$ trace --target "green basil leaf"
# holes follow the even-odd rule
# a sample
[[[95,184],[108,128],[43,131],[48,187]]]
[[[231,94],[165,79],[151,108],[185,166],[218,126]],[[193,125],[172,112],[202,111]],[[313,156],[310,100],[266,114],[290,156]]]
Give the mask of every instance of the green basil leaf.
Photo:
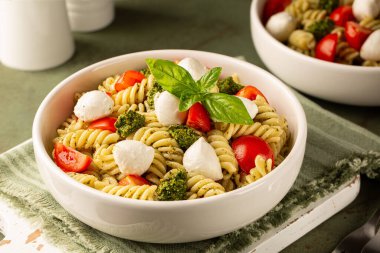
[[[249,115],[242,101],[237,97],[222,93],[207,93],[202,101],[202,105],[204,105],[206,109],[209,113],[212,120],[218,122],[232,123],[236,124],[249,125],[253,124],[253,120]]]
[[[147,64],[156,81],[166,90],[179,98],[180,98],[183,92],[194,94],[198,93],[199,91],[195,82],[190,75],[185,69],[171,61],[158,59],[146,59]]]
[[[180,99],[179,110],[180,111],[182,112],[188,110],[193,104],[197,102],[202,101],[204,94],[198,93],[200,94],[194,94],[196,95],[190,94],[183,94]]]
[[[215,86],[217,85],[218,80],[221,73],[222,69],[221,67],[215,67],[210,70],[205,74],[201,77],[201,79],[197,81],[197,84],[203,92],[207,92]]]

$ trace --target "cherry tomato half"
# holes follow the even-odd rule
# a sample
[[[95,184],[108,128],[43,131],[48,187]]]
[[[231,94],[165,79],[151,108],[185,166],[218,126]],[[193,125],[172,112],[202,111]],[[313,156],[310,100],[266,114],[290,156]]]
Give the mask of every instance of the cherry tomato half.
[[[354,48],[359,52],[361,48],[365,41],[372,32],[372,30],[361,26],[359,24],[352,21],[348,21],[350,22],[346,22],[345,29],[345,37],[350,47]]]
[[[186,125],[193,128],[203,132],[206,132],[211,130],[211,121],[209,115],[207,111],[202,105],[201,103],[197,102],[190,107],[187,118]]]
[[[336,53],[336,50],[338,42],[338,35],[336,34],[328,34],[318,42],[318,43],[315,50],[315,57],[318,59],[331,62],[334,62],[335,57]]]
[[[136,83],[138,83],[142,81],[145,77],[142,73],[134,70],[127,70],[129,71],[125,71],[119,78],[115,84],[115,90],[118,92],[127,88],[134,85]]]
[[[56,143],[54,146],[54,160],[57,165],[65,172],[77,172],[77,173],[85,171],[91,163],[92,161],[91,157],[81,153],[78,151],[70,147],[65,146],[61,143]]]
[[[251,100],[255,100],[257,96],[258,95],[262,96],[267,102],[269,102],[268,101],[264,95],[260,90],[253,86],[245,86],[244,88],[239,91],[236,95],[237,96],[244,97]]]
[[[91,129],[95,129],[108,130],[112,132],[116,132],[116,129],[114,125],[117,120],[117,118],[111,117],[106,117],[94,121],[90,124],[88,128]]]
[[[335,25],[340,26],[345,26],[346,22],[350,21],[355,20],[355,18],[353,14],[353,10],[351,6],[341,6],[337,8],[330,14],[330,18],[333,22],[334,20]]]
[[[241,136],[232,142],[232,147],[236,158],[240,167],[245,173],[249,174],[250,170],[255,167],[255,159],[258,154],[264,157],[264,159],[272,159],[274,162],[274,157],[272,149],[269,146],[264,140],[258,137],[254,136]]]
[[[131,185],[150,185],[150,183],[144,178],[140,176],[131,174],[129,175],[120,180],[118,184],[122,186]]]

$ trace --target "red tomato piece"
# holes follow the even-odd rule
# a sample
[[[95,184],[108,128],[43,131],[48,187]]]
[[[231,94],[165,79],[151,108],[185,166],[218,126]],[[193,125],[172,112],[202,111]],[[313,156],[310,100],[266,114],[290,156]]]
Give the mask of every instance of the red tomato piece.
[[[188,126],[203,132],[206,132],[211,130],[211,121],[208,113],[201,103],[198,102],[193,105],[189,108],[186,124]]]
[[[345,37],[350,47],[351,47],[359,51],[367,38],[371,34],[372,30],[361,26],[359,24],[352,21],[347,21],[345,27]]]
[[[106,117],[94,121],[90,124],[88,128],[91,129],[95,129],[108,130],[112,132],[116,132],[116,129],[114,125],[117,120],[117,118],[111,117]]]
[[[142,81],[145,77],[142,73],[134,70],[127,70],[129,71],[125,71],[119,78],[115,84],[115,90],[118,92],[127,88],[134,85],[136,83],[138,83]]]
[[[91,163],[92,161],[91,157],[81,153],[78,151],[70,147],[65,146],[61,143],[56,143],[54,146],[54,160],[57,165],[65,172],[75,172],[77,173],[85,171]]]
[[[257,96],[258,95],[262,96],[267,102],[269,102],[268,101],[264,95],[260,90],[253,86],[245,86],[244,88],[239,91],[236,95],[237,96],[244,97],[251,100],[255,100]]]
[[[334,21],[335,25],[340,26],[345,26],[346,22],[355,20],[355,18],[353,14],[353,10],[351,6],[341,6],[337,8],[330,14],[330,19]]]
[[[254,136],[241,136],[232,142],[232,147],[236,158],[240,167],[245,173],[249,174],[250,170],[255,167],[255,159],[258,154],[264,157],[264,159],[272,159],[274,162],[274,157],[273,152],[268,144],[262,139],[258,137]]]
[[[336,34],[328,34],[318,42],[318,43],[315,50],[315,57],[318,59],[326,61],[333,62],[335,58],[337,45],[338,43],[338,35]]]
[[[287,6],[293,1],[291,0],[268,0],[265,4],[263,12],[263,23],[266,24],[266,23],[272,15],[276,14],[276,13],[284,11]]]
[[[129,175],[120,180],[118,184],[122,186],[131,185],[150,185],[150,183],[144,178],[140,176],[131,174]]]

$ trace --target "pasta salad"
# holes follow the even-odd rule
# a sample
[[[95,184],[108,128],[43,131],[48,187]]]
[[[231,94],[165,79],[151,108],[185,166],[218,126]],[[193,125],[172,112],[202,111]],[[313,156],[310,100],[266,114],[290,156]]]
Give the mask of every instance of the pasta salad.
[[[350,65],[380,67],[380,1],[376,0],[277,0],[268,0],[264,8],[263,21],[268,32],[276,39],[285,44],[292,49],[302,54],[326,61]]]
[[[81,183],[106,193],[132,199],[165,201],[198,199],[213,196],[245,186],[265,176],[281,163],[288,151],[287,144],[290,136],[286,119],[277,113],[261,91],[255,87],[241,85],[237,75],[220,78],[222,68],[218,67],[209,69],[197,60],[192,58],[185,58],[177,62],[159,59],[147,59],[147,68],[140,70],[128,70],[120,75],[110,76],[101,83],[96,90],[74,94],[76,102],[73,113],[57,130],[57,136],[54,140],[53,160],[68,175]]]

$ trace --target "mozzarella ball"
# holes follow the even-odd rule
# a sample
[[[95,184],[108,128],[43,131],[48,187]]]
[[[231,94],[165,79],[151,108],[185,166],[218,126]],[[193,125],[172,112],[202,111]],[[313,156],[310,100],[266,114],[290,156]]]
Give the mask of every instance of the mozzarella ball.
[[[246,108],[249,115],[252,119],[256,116],[258,112],[258,108],[256,104],[252,101],[244,97],[236,96],[238,98],[242,101],[245,107]]]
[[[363,59],[373,61],[380,61],[380,30],[378,30],[370,34],[370,35],[364,43],[360,51],[360,55]]]
[[[380,13],[380,0],[355,0],[352,6],[353,9],[353,13],[356,19],[360,21],[367,17],[376,18]]]
[[[121,173],[125,175],[128,174],[132,174],[141,176],[143,174],[148,170],[153,161],[155,152],[153,147],[148,146],[141,142],[133,140],[125,140],[119,142],[115,144],[113,151],[115,161],[118,166]]]
[[[219,159],[215,151],[211,145],[202,137],[201,137],[188,148],[185,153],[183,159],[183,163],[184,167],[187,171],[189,173],[199,174],[211,179],[215,180],[219,180],[223,178],[223,175]]]
[[[187,112],[180,112],[179,110],[179,106],[180,100],[175,96],[167,91],[164,91],[164,92],[156,94],[155,98],[154,99],[155,111],[159,122],[164,125],[179,124],[181,124],[185,122],[187,114]]]
[[[93,121],[107,116],[111,114],[114,106],[114,102],[105,92],[97,90],[87,92],[81,96],[77,102],[74,108],[74,114],[80,119],[86,122]]]
[[[184,58],[177,64],[187,70],[195,81],[197,81],[207,72],[207,68],[197,60],[193,58]]]
[[[284,42],[288,39],[290,35],[296,28],[297,24],[297,20],[292,16],[286,12],[280,12],[271,16],[266,25],[267,30],[273,37],[282,42]]]

